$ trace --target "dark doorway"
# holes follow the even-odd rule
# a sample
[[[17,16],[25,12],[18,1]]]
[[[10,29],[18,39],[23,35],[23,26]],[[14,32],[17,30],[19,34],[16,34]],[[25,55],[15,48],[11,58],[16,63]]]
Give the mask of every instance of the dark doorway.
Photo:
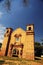
[[[14,57],[18,57],[19,51],[16,50],[18,49],[14,49],[13,52],[12,56]]]

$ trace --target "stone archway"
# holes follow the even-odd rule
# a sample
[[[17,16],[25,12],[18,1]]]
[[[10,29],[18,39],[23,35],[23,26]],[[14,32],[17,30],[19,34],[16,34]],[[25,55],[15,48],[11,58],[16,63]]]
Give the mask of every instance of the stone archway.
[[[23,46],[25,45],[21,44],[19,45],[14,45],[13,49],[12,50],[12,56],[15,57],[22,57],[23,51]]]
[[[15,57],[22,57],[23,51],[23,47],[24,45],[22,43],[19,45],[13,44],[15,45],[11,44],[10,46],[10,50],[9,55]]]

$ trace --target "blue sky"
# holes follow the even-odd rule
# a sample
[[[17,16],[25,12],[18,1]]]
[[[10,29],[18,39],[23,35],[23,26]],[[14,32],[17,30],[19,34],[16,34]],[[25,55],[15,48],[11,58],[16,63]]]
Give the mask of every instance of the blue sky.
[[[43,0],[29,0],[28,5],[25,7],[22,2],[22,0],[12,0],[11,7],[11,9],[8,13],[5,7],[4,2],[4,0],[3,1],[3,2],[0,3],[0,25],[4,26],[5,28],[8,27],[12,27],[14,30],[18,27],[20,27],[24,29],[25,30],[26,29],[26,25],[29,24],[34,24],[35,30],[34,28],[35,34],[35,41],[41,42],[41,40],[43,37]],[[1,27],[0,26],[0,28],[1,28]]]

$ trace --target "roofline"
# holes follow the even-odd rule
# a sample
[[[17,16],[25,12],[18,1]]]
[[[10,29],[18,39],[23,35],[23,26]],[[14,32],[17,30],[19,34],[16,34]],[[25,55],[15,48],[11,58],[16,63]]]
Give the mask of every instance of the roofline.
[[[9,29],[13,30],[13,28],[9,28],[11,27],[5,29]]]

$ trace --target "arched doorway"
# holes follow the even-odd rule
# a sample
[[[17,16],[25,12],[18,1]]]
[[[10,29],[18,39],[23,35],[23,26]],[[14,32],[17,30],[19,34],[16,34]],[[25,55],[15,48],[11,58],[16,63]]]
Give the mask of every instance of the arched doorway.
[[[23,46],[25,46],[21,43],[22,44],[18,45],[15,44],[12,50],[12,56],[15,57],[22,57],[23,51]]]
[[[13,56],[14,57],[18,57],[19,53],[19,50],[15,48],[16,49],[13,49],[12,57]]]

